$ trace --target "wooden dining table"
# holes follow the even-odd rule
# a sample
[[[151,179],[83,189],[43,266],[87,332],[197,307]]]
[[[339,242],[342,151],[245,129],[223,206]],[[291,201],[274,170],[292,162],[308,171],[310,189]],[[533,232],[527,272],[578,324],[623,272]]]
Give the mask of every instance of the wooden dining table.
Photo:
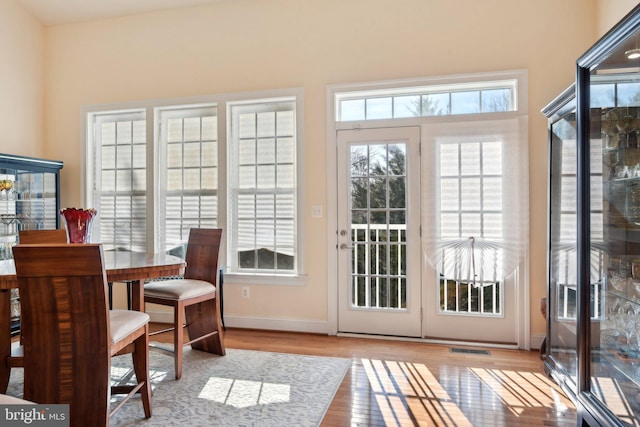
[[[172,255],[157,253],[145,253],[120,250],[116,251],[104,251],[104,262],[108,282],[126,282],[131,284],[131,308],[135,310],[144,311],[144,280],[149,279],[155,279],[165,277],[177,276],[184,273],[185,263],[183,259]],[[18,288],[18,283],[13,260],[0,260],[0,393],[5,393],[8,385],[11,367],[11,289]]]

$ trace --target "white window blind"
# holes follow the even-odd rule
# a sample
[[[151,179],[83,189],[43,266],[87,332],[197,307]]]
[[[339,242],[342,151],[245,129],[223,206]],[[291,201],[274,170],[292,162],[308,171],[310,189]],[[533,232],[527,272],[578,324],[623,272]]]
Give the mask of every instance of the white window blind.
[[[146,121],[144,111],[123,111],[91,115],[94,145],[95,165],[93,206],[97,206],[99,217],[97,230],[92,231],[98,235],[92,239],[101,242],[106,250],[111,249],[123,248],[140,251],[146,250],[146,201]]]
[[[296,135],[295,99],[263,101],[230,105],[231,130],[229,150],[228,191],[231,228],[236,231],[230,237],[230,267],[232,272],[275,272],[283,274],[296,273],[297,265],[296,228],[297,224]]]
[[[158,229],[161,251],[183,255],[190,228],[215,228],[218,224],[218,144],[217,115],[215,106],[186,107],[158,110],[157,117],[159,123],[160,147],[158,183],[160,197],[158,201]]]
[[[423,224],[427,226],[423,233],[423,246],[427,259],[440,275],[446,278],[477,285],[501,282],[517,268],[524,258],[528,240],[528,150],[526,135],[526,116],[511,119],[437,124],[429,127],[423,150],[423,161],[432,163],[423,167]]]

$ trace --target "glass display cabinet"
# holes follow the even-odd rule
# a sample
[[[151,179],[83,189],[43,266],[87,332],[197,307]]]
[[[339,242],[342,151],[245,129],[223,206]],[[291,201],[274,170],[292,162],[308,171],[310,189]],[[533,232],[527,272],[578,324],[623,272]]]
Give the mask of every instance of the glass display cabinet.
[[[63,162],[4,154],[0,154],[0,260],[12,258],[12,247],[17,243],[19,231],[25,229],[52,229],[59,228],[60,192],[60,171],[63,166]],[[18,292],[15,288],[12,292],[12,332],[17,333],[19,329],[19,316],[20,312]]]
[[[7,259],[12,257],[11,247],[17,242],[18,231],[24,229],[50,229],[59,227],[59,208],[60,171],[63,166],[62,162],[3,154],[0,154],[0,259]]]
[[[640,426],[640,4],[577,60],[577,74],[574,101],[570,90],[544,110],[549,118],[550,146],[548,295],[548,329],[546,369],[576,402],[580,425],[603,426]]]

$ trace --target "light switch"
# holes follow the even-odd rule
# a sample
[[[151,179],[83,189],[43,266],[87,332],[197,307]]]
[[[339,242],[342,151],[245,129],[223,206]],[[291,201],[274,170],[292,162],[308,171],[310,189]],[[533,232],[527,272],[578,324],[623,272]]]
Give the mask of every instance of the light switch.
[[[322,205],[312,205],[312,211],[311,213],[313,218],[322,218],[323,214],[323,212]]]

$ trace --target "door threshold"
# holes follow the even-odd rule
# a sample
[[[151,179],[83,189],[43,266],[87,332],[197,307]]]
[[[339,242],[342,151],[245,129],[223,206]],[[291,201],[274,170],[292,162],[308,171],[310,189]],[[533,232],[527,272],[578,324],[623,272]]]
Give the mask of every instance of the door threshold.
[[[452,340],[429,338],[409,337],[384,335],[366,334],[354,333],[338,332],[336,336],[341,337],[359,338],[385,340],[409,342],[415,342],[433,344],[465,346],[472,347],[479,347],[505,349],[519,350],[517,344],[501,343]]]

